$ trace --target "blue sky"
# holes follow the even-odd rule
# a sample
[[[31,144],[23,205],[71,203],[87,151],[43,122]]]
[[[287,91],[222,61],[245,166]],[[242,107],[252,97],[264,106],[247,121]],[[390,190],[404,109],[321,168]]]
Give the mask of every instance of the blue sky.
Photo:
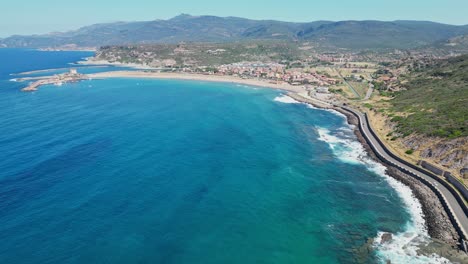
[[[272,19],[299,22],[321,20],[362,20],[371,19],[388,21],[401,19],[410,20],[425,20],[441,22],[451,24],[468,24],[468,0],[322,0],[288,0],[284,1],[272,0],[190,0],[164,0],[133,0],[129,1],[113,0],[1,0],[0,7],[0,37],[4,37],[14,34],[26,34],[43,33],[76,29],[82,26],[96,23],[120,21],[135,21],[161,19],[166,19],[184,13],[196,15],[236,16],[257,19]]]

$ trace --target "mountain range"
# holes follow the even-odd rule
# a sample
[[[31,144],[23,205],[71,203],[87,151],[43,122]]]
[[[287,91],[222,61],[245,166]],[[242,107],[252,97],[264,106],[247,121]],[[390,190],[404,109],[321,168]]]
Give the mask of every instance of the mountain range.
[[[74,31],[27,36],[14,35],[0,40],[0,47],[49,48],[66,46],[89,47],[95,47],[111,45],[165,43],[192,42],[224,42],[258,40],[272,40],[305,41],[311,42],[321,47],[356,49],[394,48],[401,49],[413,48],[442,42],[455,37],[468,35],[468,25],[460,26],[450,25],[424,21],[394,21],[390,22],[378,21],[319,21],[304,23],[298,23],[269,20],[254,20],[235,17],[195,16],[183,14],[170,19],[138,22],[119,22],[93,25],[84,27]]]

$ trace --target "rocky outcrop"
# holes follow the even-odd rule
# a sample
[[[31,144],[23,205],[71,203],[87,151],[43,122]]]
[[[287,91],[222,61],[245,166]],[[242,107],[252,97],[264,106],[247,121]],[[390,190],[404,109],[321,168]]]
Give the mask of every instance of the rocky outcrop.
[[[468,137],[459,138],[453,139],[433,137],[415,134],[410,135],[405,137],[401,134],[397,133],[397,124],[391,121],[387,118],[384,125],[387,132],[390,131],[391,136],[397,139],[397,148],[403,148],[407,150],[412,149],[416,160],[425,160],[430,163],[445,170],[449,170],[453,175],[463,177],[464,175],[461,171],[465,168],[468,168]],[[396,144],[391,141],[387,142],[391,145]],[[468,175],[465,175],[465,180],[468,179]]]
[[[446,139],[427,137],[416,135],[412,135],[402,139],[402,143],[409,149],[412,149],[419,152],[421,158],[430,162],[439,167],[455,171],[458,175],[462,169],[468,166],[468,138]]]
[[[381,242],[379,243],[383,244],[391,242],[393,239],[393,235],[389,233],[385,233],[383,234],[382,234],[381,238]]]
[[[427,245],[422,245],[420,249],[418,251],[419,254],[425,255],[429,255],[436,254],[443,257],[447,259],[453,263],[468,263],[468,254],[460,250],[455,250],[451,247],[443,242],[436,239],[432,239],[432,241]]]

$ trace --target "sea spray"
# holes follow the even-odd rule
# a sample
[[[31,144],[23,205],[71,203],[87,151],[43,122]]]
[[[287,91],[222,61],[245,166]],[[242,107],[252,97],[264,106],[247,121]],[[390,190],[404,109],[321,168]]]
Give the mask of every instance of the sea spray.
[[[278,96],[274,98],[274,101],[287,104],[301,104],[305,105],[309,108],[314,109],[319,109],[309,104],[300,102],[289,96],[284,94],[279,96]],[[334,110],[333,112],[335,112]]]
[[[282,103],[291,104],[299,104],[300,102],[296,100],[289,96],[285,95],[283,95],[275,97],[274,101]]]

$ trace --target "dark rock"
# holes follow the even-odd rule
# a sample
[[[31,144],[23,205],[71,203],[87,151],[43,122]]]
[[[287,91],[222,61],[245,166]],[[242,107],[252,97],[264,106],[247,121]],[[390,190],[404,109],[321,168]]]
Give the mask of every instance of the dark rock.
[[[392,234],[388,233],[384,233],[381,237],[381,242],[379,243],[384,244],[392,241],[393,237]]]

